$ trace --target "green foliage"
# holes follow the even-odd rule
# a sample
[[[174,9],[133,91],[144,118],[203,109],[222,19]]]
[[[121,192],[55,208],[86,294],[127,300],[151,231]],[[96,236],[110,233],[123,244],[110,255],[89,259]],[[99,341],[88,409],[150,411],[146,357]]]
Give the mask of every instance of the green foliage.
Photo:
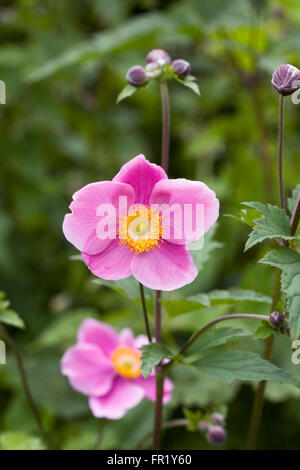
[[[25,433],[17,432],[5,432],[0,434],[0,449],[3,450],[44,450],[45,446],[40,439],[40,438],[27,435]]]
[[[155,366],[157,365],[164,359],[173,357],[173,355],[170,351],[167,346],[161,343],[150,343],[152,344],[142,346],[141,351],[142,349],[142,357],[141,355],[142,363],[141,369],[144,377],[147,378],[150,374]]]
[[[186,313],[204,308],[212,307],[212,306],[225,304],[234,304],[238,302],[247,301],[265,303],[271,303],[270,297],[254,291],[233,288],[229,290],[215,290],[205,294],[198,294],[185,299],[176,299],[172,300],[162,299],[160,300],[170,316],[173,317]]]
[[[199,339],[199,341],[196,341],[189,349],[189,354],[198,354],[204,350],[226,344],[228,341],[241,337],[248,336],[252,333],[238,328],[230,327],[212,327],[203,333]]]
[[[279,207],[268,204],[266,205],[259,202],[245,202],[244,204],[254,209],[263,216],[255,220],[254,219],[255,224],[245,246],[245,251],[257,244],[267,239],[281,238],[285,240],[292,240],[294,237],[290,235],[290,223],[288,215],[281,209]]]
[[[218,379],[228,384],[235,380],[253,381],[268,380],[283,383],[291,383],[300,388],[300,381],[268,361],[264,360],[258,355],[252,352],[244,351],[231,351],[220,355],[214,356],[208,356],[198,361],[193,364],[200,372],[207,375]]]
[[[283,334],[283,331],[280,330],[272,327],[268,321],[262,321],[261,325],[259,327],[256,331],[253,337],[256,339],[260,339],[262,340],[267,338],[272,335],[272,334],[277,335]]]
[[[127,98],[133,95],[138,89],[138,88],[133,86],[129,84],[127,84],[122,90],[119,94],[117,98],[117,103],[118,103]]]
[[[188,425],[187,428],[188,430],[193,432],[198,430],[198,424],[201,419],[203,414],[202,413],[200,410],[193,411],[188,409],[189,408],[183,408],[183,411],[184,415],[188,421]]]
[[[10,302],[9,301],[5,299],[5,294],[2,292],[0,292],[0,322],[19,328],[24,328],[25,326],[24,322],[17,313],[9,308],[10,304]]]
[[[300,335],[300,254],[289,248],[280,248],[269,251],[266,255],[260,262],[265,264],[269,264],[282,269],[281,282],[282,291],[287,295],[287,302],[286,307],[289,314],[289,324],[291,331],[291,335],[293,339],[297,339]]]

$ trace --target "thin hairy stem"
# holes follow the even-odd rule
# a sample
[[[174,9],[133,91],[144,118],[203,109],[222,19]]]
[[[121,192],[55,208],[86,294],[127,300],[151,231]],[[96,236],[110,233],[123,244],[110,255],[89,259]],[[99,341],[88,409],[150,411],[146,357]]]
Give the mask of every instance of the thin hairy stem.
[[[144,287],[141,283],[139,283],[140,295],[141,299],[142,309],[143,314],[145,323],[146,331],[149,342],[150,343],[152,342],[152,338],[150,326],[148,316],[145,298]]]
[[[255,395],[253,405],[250,422],[246,447],[247,450],[255,450],[257,440],[260,427],[264,401],[264,394],[266,385],[266,381],[261,381],[258,385]],[[271,313],[275,308],[280,298],[280,283],[281,271],[278,269],[276,272],[276,277],[275,279],[273,296],[271,309]],[[272,356],[272,352],[274,341],[274,336],[272,335],[266,339],[264,345],[263,359],[270,361]]]
[[[293,237],[295,235],[299,224],[300,216],[300,190],[299,192],[293,213],[291,217],[291,222],[290,220],[291,228],[290,232]]]
[[[39,430],[44,437],[46,436],[39,413],[38,409],[33,398],[29,385],[24,367],[22,358],[18,348],[15,342],[8,332],[4,325],[0,323],[0,332],[3,337],[11,349],[13,354],[15,357],[20,376],[25,395],[27,399],[28,403],[37,426]]]
[[[187,419],[183,418],[181,419],[176,419],[168,421],[162,423],[162,430],[167,429],[181,427],[187,427],[189,423]],[[141,450],[149,439],[150,439],[152,435],[152,431],[142,438],[138,444],[136,445],[135,450]]]
[[[160,85],[162,109],[162,132],[161,165],[167,174],[168,171],[170,138],[170,110],[168,86],[166,82],[162,81]],[[155,412],[153,438],[153,447],[156,451],[160,449],[161,441],[161,433],[163,409],[163,399],[164,373],[161,364],[155,367],[156,385],[156,389]],[[156,313],[155,318],[155,334],[156,342],[161,342],[161,337],[162,320],[161,315],[161,305],[159,301],[161,296],[161,292],[157,290],[156,295],[155,309]]]
[[[283,155],[284,133],[284,96],[280,94],[279,109],[279,122],[278,145],[278,183],[279,193],[280,207],[285,211],[285,200],[283,180]]]

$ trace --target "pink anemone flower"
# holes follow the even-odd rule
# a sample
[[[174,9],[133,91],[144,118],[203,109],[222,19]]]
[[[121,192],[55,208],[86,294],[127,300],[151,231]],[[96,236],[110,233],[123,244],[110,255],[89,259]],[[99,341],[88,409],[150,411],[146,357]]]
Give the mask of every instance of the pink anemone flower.
[[[139,348],[148,342],[146,336],[142,335],[135,337],[130,329],[125,329],[118,335],[114,329],[103,323],[93,319],[86,319],[82,323],[78,331],[77,343],[66,351],[61,360],[61,368],[62,374],[67,376],[72,387],[79,392],[89,396],[89,406],[94,416],[98,418],[119,419],[123,417],[128,410],[138,405],[143,398],[155,401],[156,390],[155,377],[153,371],[148,378],[144,378],[141,373],[141,352]],[[163,398],[164,404],[170,400],[173,387],[172,383],[167,377],[164,384]]]
[[[72,213],[65,216],[63,230],[65,236],[82,254],[83,260],[94,275],[107,280],[118,280],[133,275],[140,283],[152,289],[167,291],[175,290],[193,281],[198,274],[187,244],[200,238],[217,220],[219,213],[219,202],[214,193],[202,182],[179,179],[169,179],[162,168],[147,161],[142,154],[126,163],[112,181],[105,181],[88,184],[73,195],[73,201],[70,206]],[[197,217],[199,206],[202,210],[200,223]],[[125,210],[120,202],[126,199]],[[166,206],[170,211],[165,211]]]

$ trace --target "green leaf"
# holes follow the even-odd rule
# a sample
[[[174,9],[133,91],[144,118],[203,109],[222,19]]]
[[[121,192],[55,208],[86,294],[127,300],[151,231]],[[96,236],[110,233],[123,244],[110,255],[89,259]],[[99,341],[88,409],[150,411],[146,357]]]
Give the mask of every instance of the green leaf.
[[[201,419],[202,419],[203,413],[199,410],[194,411],[187,408],[183,408],[183,413],[185,417],[188,421],[187,429],[192,432],[197,431],[198,431],[198,424]]]
[[[280,336],[282,333],[279,329],[272,328],[272,327],[268,321],[262,321],[261,325],[259,327],[256,331],[253,336],[256,339],[265,339],[272,335],[272,334]]]
[[[179,79],[181,78],[176,78],[177,81],[186,87],[190,89],[199,96],[201,96],[200,90],[198,84],[194,81],[194,77],[191,79],[187,78],[183,80]]]
[[[127,84],[122,90],[119,94],[117,98],[117,104],[123,100],[133,95],[139,88],[133,86],[129,84]]]
[[[268,204],[266,205],[259,202],[245,202],[244,204],[253,208],[263,216],[254,220],[255,226],[250,234],[245,247],[245,251],[266,239],[281,238],[285,240],[295,239],[290,234],[290,223],[288,215],[281,209],[279,207]]]
[[[132,300],[140,300],[140,295],[139,284],[137,280],[132,276],[116,281],[106,280],[98,278],[99,279],[93,279],[93,282],[100,286],[104,286],[109,288]],[[145,297],[150,299],[152,298],[150,290],[144,287]]]
[[[170,316],[173,317],[196,310],[222,304],[233,304],[242,301],[249,301],[265,303],[271,304],[271,298],[261,293],[249,290],[233,288],[228,290],[215,290],[205,294],[199,294],[189,297],[186,299],[172,299],[174,300],[161,299],[160,301],[167,311]]]
[[[160,363],[161,360],[165,358],[170,358],[174,356],[167,347],[167,346],[161,343],[150,343],[152,344],[145,345],[141,347],[142,353],[142,357],[141,355],[142,363],[141,369],[144,377],[147,378],[150,374],[155,366]]]
[[[288,197],[287,203],[290,214],[292,214],[295,207],[299,192],[300,192],[300,184],[298,184],[292,191],[291,197],[289,199]]]
[[[245,351],[230,351],[221,355],[213,356],[208,356],[194,363],[194,365],[201,373],[217,379],[229,384],[234,380],[256,381],[267,380],[282,383],[290,383],[300,387],[300,381],[295,378],[291,375],[273,364],[263,359],[256,353]]]
[[[231,327],[214,327],[209,329],[201,335],[201,338],[192,345],[189,349],[189,353],[193,354],[201,352],[207,349],[225,344],[230,340],[239,337],[248,336],[252,334],[248,331],[237,328]]]
[[[242,223],[247,225],[251,227],[254,227],[255,223],[254,221],[257,217],[257,211],[254,209],[249,208],[245,209],[244,208],[239,211],[238,215],[230,214],[223,214],[227,217],[230,217],[241,222]]]
[[[28,435],[22,432],[14,432],[8,431],[0,434],[0,449],[3,450],[45,450],[45,447],[43,443],[40,438]]]
[[[266,255],[260,262],[264,264],[268,264],[272,266],[280,268],[282,270],[281,281],[281,286],[282,290],[287,296],[287,302],[286,307],[289,314],[289,324],[291,331],[291,335],[293,339],[297,339],[300,335],[300,255],[295,251],[286,247],[282,247],[269,251]]]
[[[5,294],[2,292],[0,292],[0,322],[19,328],[25,328],[25,326],[24,322],[18,314],[14,311],[8,308],[10,304],[10,302],[9,301],[5,299]]]

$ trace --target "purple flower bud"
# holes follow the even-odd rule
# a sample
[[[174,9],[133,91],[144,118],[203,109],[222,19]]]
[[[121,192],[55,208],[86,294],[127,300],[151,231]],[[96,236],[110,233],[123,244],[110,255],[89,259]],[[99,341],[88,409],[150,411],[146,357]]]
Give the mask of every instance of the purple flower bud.
[[[169,66],[171,63],[171,58],[167,52],[161,49],[155,49],[151,51],[150,51],[147,56],[146,59],[147,64],[152,63],[156,63],[160,65],[168,64]]]
[[[300,88],[300,71],[295,67],[289,64],[285,64],[278,67],[274,72],[272,78],[272,82],[271,80],[273,86],[281,95],[286,96],[292,94],[296,90]]]
[[[208,431],[206,435],[207,440],[211,445],[215,446],[219,446],[223,445],[226,441],[227,436],[226,431],[222,426],[217,425],[214,425],[210,426]]]
[[[135,65],[128,70],[126,77],[127,82],[131,85],[137,87],[138,87],[144,84],[147,80],[146,74],[144,68],[138,65]]]
[[[202,432],[206,431],[208,428],[208,422],[204,420],[200,420],[202,421],[199,421],[198,425],[198,429]]]
[[[191,68],[190,63],[185,60],[181,59],[176,59],[178,60],[173,61],[172,66],[173,70],[177,73],[178,76],[183,77],[189,74],[190,74]]]
[[[285,321],[285,316],[284,314],[280,312],[275,311],[271,313],[269,317],[269,320],[272,326],[276,328],[280,327]]]
[[[224,416],[220,413],[219,413],[216,412],[211,415],[211,420],[216,424],[222,424],[224,421]]]

